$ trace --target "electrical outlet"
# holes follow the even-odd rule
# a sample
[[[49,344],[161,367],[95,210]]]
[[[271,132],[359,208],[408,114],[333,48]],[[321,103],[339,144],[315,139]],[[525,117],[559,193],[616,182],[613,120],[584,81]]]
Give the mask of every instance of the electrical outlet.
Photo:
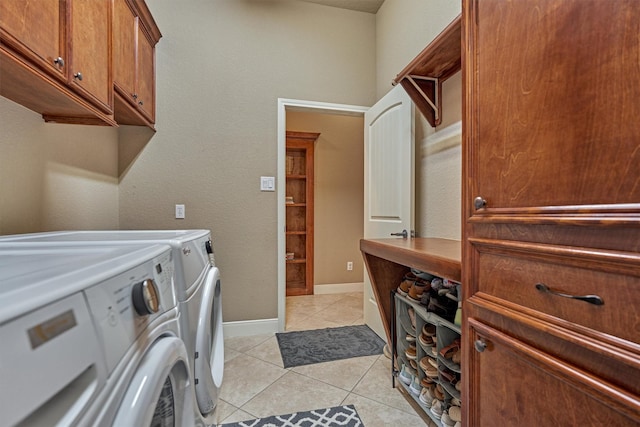
[[[353,269],[353,262],[347,262],[347,269],[348,271],[352,271]]]

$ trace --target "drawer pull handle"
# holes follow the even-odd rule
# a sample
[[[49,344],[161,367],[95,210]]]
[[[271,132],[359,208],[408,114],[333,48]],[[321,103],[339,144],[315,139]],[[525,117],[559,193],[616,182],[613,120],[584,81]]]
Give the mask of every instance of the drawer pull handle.
[[[487,343],[483,339],[479,339],[474,342],[474,344],[475,350],[480,353],[484,352],[487,347]]]
[[[579,296],[566,294],[554,291],[542,283],[535,284],[537,290],[548,293],[554,295],[572,299],[580,300],[595,305],[603,305],[604,303],[603,299],[596,295],[589,295]]]

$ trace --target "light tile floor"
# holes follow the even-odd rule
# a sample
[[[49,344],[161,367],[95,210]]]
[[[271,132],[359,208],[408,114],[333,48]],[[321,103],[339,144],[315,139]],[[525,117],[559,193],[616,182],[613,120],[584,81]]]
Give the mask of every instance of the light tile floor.
[[[426,425],[396,389],[392,389],[390,375],[391,361],[383,355],[362,357],[284,369],[275,334],[244,337],[233,337],[225,340],[225,372],[218,410],[219,423],[228,423],[269,416],[342,405],[353,404],[366,427],[400,426],[409,427]],[[363,324],[362,293],[339,294],[287,297],[286,310],[286,331],[305,330],[359,324]]]

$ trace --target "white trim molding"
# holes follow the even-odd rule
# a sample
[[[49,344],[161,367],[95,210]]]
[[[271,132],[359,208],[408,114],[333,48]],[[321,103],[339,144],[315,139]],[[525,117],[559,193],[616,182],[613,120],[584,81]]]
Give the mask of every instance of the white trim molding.
[[[223,330],[224,338],[230,338],[256,335],[271,334],[275,334],[278,330],[278,318],[272,319],[262,319],[243,321],[223,322]]]
[[[277,198],[277,253],[278,309],[277,330],[284,333],[286,318],[286,260],[285,253],[286,249],[285,222],[285,166],[286,144],[286,110],[357,116],[362,116],[371,107],[341,104],[281,98],[277,99],[277,176],[276,180]]]
[[[314,285],[314,294],[333,294],[340,293],[359,292],[363,292],[364,288],[364,282],[358,282],[354,283],[349,283],[327,284],[320,284]]]

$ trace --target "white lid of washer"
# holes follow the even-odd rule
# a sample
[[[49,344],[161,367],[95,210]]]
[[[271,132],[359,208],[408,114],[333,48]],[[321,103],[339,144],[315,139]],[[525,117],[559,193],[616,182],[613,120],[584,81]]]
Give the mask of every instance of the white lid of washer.
[[[210,231],[205,229],[195,229],[191,230],[93,230],[63,231],[36,233],[0,236],[0,242],[11,241],[54,242],[83,241],[87,242],[102,241],[107,241],[111,242],[139,240],[147,242],[152,241],[169,241],[182,242],[204,237],[210,235]]]
[[[0,247],[0,325],[13,318],[40,307],[48,303],[68,296],[130,269],[169,250],[167,245],[151,245],[70,246],[48,246],[36,247],[17,244],[3,243]]]

